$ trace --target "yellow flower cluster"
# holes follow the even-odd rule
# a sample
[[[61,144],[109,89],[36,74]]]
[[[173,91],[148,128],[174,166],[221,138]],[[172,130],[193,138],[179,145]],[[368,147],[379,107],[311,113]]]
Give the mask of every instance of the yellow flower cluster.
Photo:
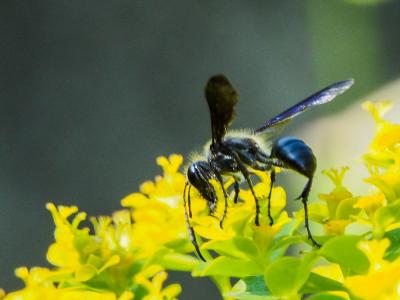
[[[342,184],[343,176],[349,169],[345,168],[340,172],[333,170],[324,172],[335,184],[334,190],[329,194],[320,195],[321,200],[326,201],[327,211],[319,217],[324,216],[325,230],[327,234],[343,235],[360,234],[365,237],[356,243],[358,253],[365,257],[368,267],[358,272],[347,272],[343,267],[336,263],[316,267],[313,271],[319,274],[342,283],[347,288],[347,292],[334,292],[334,294],[339,295],[344,299],[385,300],[400,299],[400,259],[399,255],[400,219],[400,125],[391,123],[382,118],[391,105],[388,101],[375,104],[367,102],[362,106],[373,115],[375,122],[375,136],[370,144],[367,152],[363,157],[366,166],[370,172],[370,176],[363,181],[374,186],[369,195],[353,196]]]
[[[55,242],[48,248],[47,259],[55,268],[42,268],[34,267],[29,270],[24,267],[16,269],[16,276],[24,281],[25,288],[6,295],[5,300],[27,299],[31,300],[60,299],[93,299],[116,300],[143,299],[148,300],[175,299],[181,290],[179,284],[172,284],[164,288],[162,286],[167,277],[163,264],[172,269],[184,270],[191,269],[195,259],[184,254],[189,247],[186,236],[186,229],[182,212],[182,191],[185,179],[183,175],[177,172],[182,162],[182,156],[172,155],[169,160],[165,158],[158,158],[158,164],[164,169],[164,176],[157,177],[155,182],[145,182],[138,193],[132,194],[122,200],[122,205],[128,209],[115,212],[111,217],[103,216],[91,219],[92,229],[81,225],[86,219],[86,213],[78,211],[77,207],[56,206],[51,203],[46,205],[52,216],[56,227],[54,232]]]
[[[314,268],[313,272],[332,279],[344,284],[348,288],[347,292],[333,292],[331,293],[341,297],[339,299],[386,300],[393,300],[400,299],[400,258],[390,261],[385,259],[384,256],[390,245],[390,241],[387,239],[378,240],[360,241],[358,245],[359,250],[366,256],[369,262],[369,269],[363,274],[346,276],[340,266],[335,263]]]
[[[0,288],[0,299],[12,300],[61,299],[136,299],[153,300],[176,299],[182,289],[177,283],[163,287],[168,270],[191,272],[193,276],[209,276],[214,282],[225,299],[302,299],[306,294],[309,300],[323,299],[390,300],[400,299],[400,125],[383,120],[383,114],[391,106],[385,102],[374,104],[368,102],[363,105],[372,115],[376,123],[375,136],[363,158],[370,175],[365,181],[372,187],[368,195],[353,195],[342,181],[349,168],[333,169],[323,172],[334,184],[332,191],[319,196],[321,201],[309,203],[309,217],[313,224],[320,223],[320,234],[315,237],[323,245],[319,250],[312,247],[303,228],[304,214],[302,209],[290,217],[286,210],[286,193],[281,187],[273,187],[271,201],[274,224],[270,226],[267,211],[267,195],[270,185],[269,173],[252,170],[256,182],[254,190],[260,204],[260,226],[255,225],[255,203],[251,190],[240,188],[238,203],[233,203],[234,191],[230,179],[224,185],[229,194],[227,215],[221,227],[220,220],[224,212],[223,190],[218,183],[211,180],[219,199],[215,213],[210,216],[206,202],[195,189],[189,189],[192,215],[189,219],[206,262],[201,261],[193,255],[194,249],[189,241],[182,202],[186,178],[179,170],[184,160],[178,155],[157,158],[157,163],[163,168],[163,175],[142,184],[138,193],[133,193],[121,201],[124,208],[110,216],[91,218],[91,226],[86,222],[87,216],[76,207],[47,205],[55,223],[54,242],[48,249],[47,258],[53,268],[17,268],[16,275],[26,283],[23,289],[7,294]],[[232,287],[232,278],[238,279]]]

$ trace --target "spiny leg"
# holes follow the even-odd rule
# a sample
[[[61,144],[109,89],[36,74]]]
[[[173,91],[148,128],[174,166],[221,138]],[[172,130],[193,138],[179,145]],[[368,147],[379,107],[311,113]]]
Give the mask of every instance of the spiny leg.
[[[255,201],[256,210],[255,223],[258,227],[260,225],[259,221],[260,209],[259,203],[254,190],[253,185],[251,181],[250,175],[247,173],[247,169],[246,171],[242,172],[247,182],[252,194]]]
[[[239,183],[239,182],[236,176],[233,176],[234,180],[234,189],[235,193],[234,200],[234,204],[237,204],[238,202],[238,198],[240,190]]]
[[[254,164],[253,168],[260,170],[269,171],[270,171],[270,188],[268,196],[268,215],[270,222],[270,226],[274,225],[273,224],[273,219],[271,213],[271,198],[273,185],[275,181],[275,167],[287,168],[287,165],[282,161],[276,158],[270,157],[262,151],[258,151],[256,155],[257,162],[254,162]],[[259,163],[261,163],[265,164],[264,166],[260,166]]]
[[[222,229],[223,227],[223,223],[226,217],[227,213],[228,204],[227,197],[228,197],[223,183],[221,180],[220,183],[223,191],[224,197],[224,209],[223,214],[220,220],[220,228]]]
[[[214,218],[219,221],[221,220],[215,215],[214,215],[216,211],[217,205],[216,207],[216,202],[211,202],[207,201],[207,203],[209,210],[209,216]]]
[[[192,218],[191,202],[190,191],[191,193],[191,187],[193,186],[189,185],[188,192],[188,203],[187,201],[188,207],[189,217]],[[186,189],[186,186],[185,187]]]
[[[304,207],[305,225],[307,231],[308,237],[311,241],[314,247],[319,248],[322,246],[317,242],[314,239],[312,235],[311,231],[309,227],[308,216],[308,205],[307,207],[308,198],[312,183],[313,179],[312,177],[310,178],[309,178],[301,194],[297,199],[301,199]]]
[[[270,226],[274,225],[273,224],[273,219],[271,213],[271,197],[274,181],[275,183],[275,171],[274,167],[273,167],[270,174],[270,188],[268,198],[268,215],[270,222]]]
[[[264,170],[268,170],[272,168],[272,166],[283,168],[288,168],[288,167],[284,162],[277,158],[273,158],[273,157],[266,158],[263,156],[257,155],[257,161],[263,163],[267,166]]]
[[[255,201],[256,210],[255,223],[258,227],[260,225],[259,221],[260,209],[259,203],[254,190],[253,185],[251,181],[250,174],[245,165],[243,164],[238,155],[235,151],[231,151],[232,156],[235,160],[238,166],[240,171],[244,177],[247,182]]]
[[[270,208],[271,210],[271,195],[273,184],[275,180],[275,175],[274,164],[275,160],[269,159],[270,160],[262,161],[260,160],[257,162],[261,162],[267,164],[265,165],[261,165],[253,160],[252,165],[251,165],[253,169],[261,171],[270,171],[271,173],[270,178],[271,185],[270,183],[270,188],[268,196],[268,215],[270,222],[270,226],[274,225],[273,224],[273,217],[272,219]],[[279,162],[279,166],[280,166],[284,165],[277,160]]]
[[[273,224],[273,219],[271,213],[271,199],[272,191],[275,180],[275,167],[287,168],[287,165],[279,159],[275,158],[268,157],[267,155],[260,151],[257,154],[257,161],[266,165],[261,167],[260,168],[259,164],[254,164],[254,168],[257,169],[266,171],[270,170],[270,188],[268,196],[268,215],[270,222],[270,226],[274,225]]]
[[[260,149],[259,149],[257,153],[255,155],[244,152],[240,153],[239,159],[241,160],[242,164],[245,164],[249,166],[253,169],[261,171],[269,171],[273,165],[279,166],[283,163],[276,159],[272,159],[265,156],[267,154],[263,154]]]
[[[228,202],[227,200],[228,196],[224,186],[223,179],[219,171],[212,161],[209,161],[209,163],[214,172],[217,179],[220,184],[221,188],[223,192],[224,198],[224,209],[223,214],[220,220],[220,223],[219,223],[221,230],[223,227],[223,223],[225,219],[227,214]]]
[[[188,186],[190,186],[188,182],[185,185],[183,195],[183,202],[185,218],[186,223],[190,240],[191,240],[191,242],[195,248],[196,252],[202,261],[206,262],[205,258],[203,256],[200,251],[199,246],[197,242],[194,230],[190,223],[188,212],[186,204],[186,191]]]

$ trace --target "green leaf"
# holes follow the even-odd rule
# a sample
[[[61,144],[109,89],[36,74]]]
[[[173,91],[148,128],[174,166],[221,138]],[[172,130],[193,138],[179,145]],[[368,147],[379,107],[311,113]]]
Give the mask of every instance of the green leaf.
[[[307,298],[307,300],[345,300],[348,298],[345,298],[335,295],[323,293],[319,294],[313,295]]]
[[[318,252],[329,261],[339,264],[345,276],[356,274],[363,274],[367,272],[369,268],[369,261],[365,254],[357,247],[357,243],[362,239],[358,236],[347,235],[345,236],[341,236],[335,237],[327,241]]]
[[[263,276],[255,276],[253,277],[247,277],[242,279],[246,286],[246,291],[247,291],[253,294],[262,295],[271,295],[270,291],[267,288],[265,284]]]
[[[336,209],[336,219],[349,219],[351,215],[356,215],[360,210],[360,208],[353,208],[354,205],[358,200],[357,196],[353,198],[350,198],[340,201]]]
[[[275,236],[275,239],[279,239],[285,237],[291,236],[297,230],[299,225],[296,220],[292,219],[289,223],[284,224],[283,226]]]
[[[102,266],[103,262],[103,259],[100,257],[96,255],[92,254],[90,254],[86,262],[86,263],[96,267],[98,269]]]
[[[396,198],[396,194],[395,192],[390,185],[389,185],[383,180],[377,176],[373,176],[364,180],[365,182],[370,183],[376,186],[379,190],[383,192],[388,202],[391,202],[395,200]]]
[[[119,263],[121,259],[120,258],[118,255],[112,255],[105,263],[98,271],[99,273],[102,272],[108,268]]]
[[[219,254],[225,256],[236,258],[250,259],[258,256],[258,251],[256,246],[252,240],[244,237],[237,237],[227,240],[215,240],[207,242],[202,245],[202,249],[214,250]]]
[[[400,228],[399,228],[386,232],[384,236],[389,239],[391,243],[390,246],[387,250],[384,257],[387,260],[392,261],[396,259],[396,258],[400,256]]]
[[[247,257],[252,258],[256,257],[259,255],[257,247],[253,241],[253,240],[247,238],[241,237],[237,237],[233,239],[234,244],[239,251],[246,254]]]
[[[159,257],[155,262],[163,267],[168,270],[183,271],[191,271],[195,268],[198,263],[199,265],[199,260],[192,256],[183,254],[175,253],[169,253]]]
[[[329,217],[329,213],[328,209],[326,205],[321,203],[312,203],[308,205],[308,213],[309,219],[315,221],[319,223],[323,223],[324,219],[328,218]]]
[[[290,236],[281,238],[272,245],[267,254],[270,261],[274,260],[284,255],[288,247],[292,245],[297,244],[304,242],[304,236],[300,235],[295,235],[297,236]]]
[[[247,277],[240,280],[235,284],[230,292],[224,294],[224,297],[231,297],[235,299],[244,300],[278,300],[279,298],[272,296],[271,292],[266,288],[264,280],[262,276],[256,276],[254,277]]]
[[[165,247],[170,249],[174,249],[175,252],[189,252],[193,249],[193,245],[188,241],[187,237],[180,239],[175,239],[166,243],[165,242]]]
[[[238,293],[231,292],[223,294],[225,295],[223,296],[227,298],[231,297],[238,300],[280,300],[281,298],[273,296],[268,296],[266,295],[262,296],[254,295],[243,293]]]
[[[385,227],[396,222],[400,221],[400,200],[397,200],[384,207],[379,208],[376,212],[374,218],[375,216],[376,223],[379,224],[380,228],[384,231]]]
[[[311,272],[309,276],[307,281],[301,290],[303,293],[312,294],[320,292],[333,291],[347,291],[346,287],[341,283],[337,281],[331,279],[312,272]]]
[[[91,265],[86,264],[86,265],[81,266],[76,270],[75,275],[75,279],[78,281],[87,281],[93,277],[97,274],[97,271],[95,267]]]
[[[263,269],[261,266],[250,260],[243,260],[221,256],[206,264],[206,266],[200,276],[224,276],[242,278],[242,277],[255,276],[263,274]]]
[[[192,277],[200,277],[204,276],[204,273],[206,269],[207,269],[209,265],[212,261],[210,262],[206,262],[200,261],[197,265],[192,271],[192,274],[191,272]]]
[[[276,296],[289,296],[297,294],[307,280],[310,273],[311,269],[314,264],[317,257],[313,252],[301,258],[289,257],[283,257],[273,262],[266,270],[264,279],[269,290]]]

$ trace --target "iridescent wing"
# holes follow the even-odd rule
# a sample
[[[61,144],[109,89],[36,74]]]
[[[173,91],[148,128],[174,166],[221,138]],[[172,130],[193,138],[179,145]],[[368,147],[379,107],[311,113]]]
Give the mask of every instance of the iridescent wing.
[[[259,134],[270,131],[274,131],[284,126],[291,121],[291,119],[298,115],[307,109],[311,107],[327,103],[333,100],[337,96],[343,93],[347,90],[353,85],[354,81],[352,78],[347,80],[341,81],[333,84],[321,90],[307,98],[274,117],[268,120],[259,128],[255,130],[255,134]]]
[[[222,140],[230,124],[233,120],[236,114],[234,108],[239,101],[239,97],[237,93],[226,77],[223,75],[215,75],[208,80],[205,90],[206,99],[210,110],[212,133],[212,145],[219,144]]]

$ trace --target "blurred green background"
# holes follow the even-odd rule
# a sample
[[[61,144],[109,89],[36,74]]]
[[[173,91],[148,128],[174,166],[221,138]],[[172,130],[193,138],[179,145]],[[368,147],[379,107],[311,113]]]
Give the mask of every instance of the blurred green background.
[[[208,110],[203,95],[203,87],[210,74],[226,73],[241,95],[235,128],[254,127],[322,87],[335,81],[352,77],[358,82],[352,90],[335,102],[303,115],[285,132],[289,134],[304,125],[346,109],[362,96],[400,75],[400,1],[281,1],[88,1],[66,0],[53,1],[1,0],[0,5],[0,176],[0,286],[9,291],[22,286],[12,273],[16,266],[46,265],[45,253],[52,240],[53,223],[44,206],[49,200],[59,204],[76,204],[90,215],[109,214],[120,207],[120,200],[126,195],[137,190],[140,183],[161,172],[155,163],[156,156],[174,153],[187,154],[203,145],[210,137]],[[205,279],[192,279],[181,274],[171,274],[171,280],[183,282],[182,299],[218,299],[215,287]]]

